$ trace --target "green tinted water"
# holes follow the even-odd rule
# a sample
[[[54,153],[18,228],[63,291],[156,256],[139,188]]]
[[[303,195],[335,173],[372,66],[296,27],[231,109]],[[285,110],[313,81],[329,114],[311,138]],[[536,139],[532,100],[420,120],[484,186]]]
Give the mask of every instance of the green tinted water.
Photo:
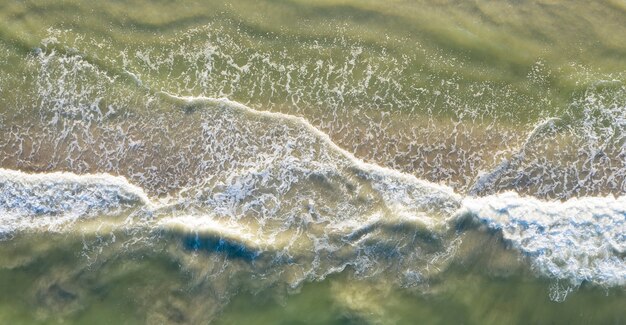
[[[3,245],[0,278],[0,322],[16,324],[56,324],[69,323],[84,324],[205,323],[212,320],[217,324],[406,324],[420,323],[513,324],[538,323],[577,324],[619,324],[625,321],[626,313],[622,307],[626,301],[626,294],[621,288],[604,289],[591,285],[584,285],[569,293],[566,300],[557,303],[550,298],[556,286],[562,285],[561,291],[566,290],[568,284],[535,277],[525,268],[514,251],[503,249],[499,236],[483,236],[468,238],[460,251],[475,245],[482,247],[482,251],[466,255],[441,274],[418,287],[401,287],[385,278],[355,279],[350,268],[319,282],[307,283],[296,289],[288,289],[282,286],[263,286],[263,279],[251,274],[233,274],[230,281],[241,280],[245,283],[231,298],[221,301],[215,295],[225,283],[208,283],[211,279],[202,273],[210,271],[211,260],[201,255],[194,255],[195,269],[175,257],[191,254],[181,248],[176,238],[171,238],[167,248],[158,243],[151,247],[127,248],[115,244],[110,236],[76,238],[72,236],[40,234],[36,236],[21,236]],[[117,233],[117,241],[124,241],[124,233]],[[89,250],[87,246],[98,246],[98,250]]]
[[[0,1],[0,167],[35,172],[63,171],[123,175],[154,197],[173,195],[196,180],[193,167],[204,145],[195,137],[205,104],[185,104],[164,95],[225,97],[259,110],[301,116],[358,158],[451,187],[464,196],[482,173],[498,167],[502,160],[523,156],[479,195],[511,190],[549,200],[595,195],[623,195],[626,190],[624,159],[626,84],[626,3],[622,0],[590,1],[350,1],[156,1]],[[546,276],[532,267],[531,257],[518,252],[497,231],[459,227],[459,246],[452,245],[451,263],[432,263],[419,270],[398,270],[402,248],[346,239],[347,252],[363,243],[382,256],[373,275],[349,265],[321,277],[307,276],[302,283],[293,280],[303,273],[296,255],[278,275],[247,259],[245,253],[193,248],[192,233],[183,236],[160,231],[108,229],[96,222],[55,233],[41,230],[8,235],[0,243],[0,323],[15,324],[201,324],[371,324],[528,324],[626,324],[626,295],[623,286],[606,287],[585,281],[579,286]],[[357,169],[353,178],[337,185],[323,175],[273,198],[286,205],[319,192],[327,198],[326,212],[343,206],[338,194],[346,188],[364,207],[374,201],[369,187],[351,188],[366,178]],[[372,241],[390,235],[414,234],[415,249],[426,256],[447,243],[444,236],[401,223],[375,229]],[[254,139],[229,138],[228,128],[215,136],[242,156]],[[296,229],[291,249],[309,249],[307,233],[318,231],[308,226]],[[550,117],[558,121],[530,141],[522,156],[518,151],[536,125]],[[217,178],[215,189],[234,162],[227,162],[206,173]],[[278,218],[260,223],[289,227],[297,222]],[[265,122],[237,112],[262,132]],[[409,274],[407,283],[396,280],[395,273]],[[280,187],[285,179],[271,179],[270,186]],[[614,252],[624,264],[624,252],[614,247]],[[236,218],[255,218],[257,210]],[[394,215],[393,207],[383,207],[384,214]],[[271,129],[280,136],[289,130]],[[450,258],[445,253],[431,260]],[[189,148],[178,156],[177,148]],[[298,209],[310,211],[312,204]]]

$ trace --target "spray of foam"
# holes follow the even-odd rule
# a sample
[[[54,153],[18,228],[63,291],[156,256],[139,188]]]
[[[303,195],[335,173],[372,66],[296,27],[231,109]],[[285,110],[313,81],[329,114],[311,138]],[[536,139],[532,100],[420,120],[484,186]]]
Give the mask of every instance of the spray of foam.
[[[626,286],[626,264],[623,257],[626,252],[626,197],[592,197],[574,198],[564,202],[548,202],[529,197],[522,197],[512,191],[498,195],[483,197],[468,197],[463,200],[463,213],[470,213],[490,228],[502,231],[504,238],[510,241],[514,247],[530,257],[534,267],[541,273],[553,278],[570,280],[574,285],[580,285],[584,280],[611,286]]]
[[[58,230],[61,226],[83,217],[117,214],[126,209],[143,206],[150,207],[155,206],[141,189],[131,184],[124,178],[105,174],[81,175],[66,173],[30,174],[18,171],[0,169],[0,218],[3,222],[0,226],[0,235],[10,234],[15,231],[33,229],[46,229],[50,231]]]
[[[420,180],[410,175],[361,161],[332,142],[329,137],[302,118],[279,113],[261,112],[228,100],[199,97],[181,97],[165,94],[168,98],[194,105],[208,104],[240,111],[244,113],[275,119],[301,127],[313,137],[318,139],[345,163],[337,163],[335,167],[351,169],[371,183],[373,189],[380,193],[385,204],[396,215],[413,216],[430,212],[430,206],[436,205],[447,214],[452,214],[461,206],[460,212],[454,215],[471,214],[490,228],[502,231],[504,238],[512,242],[517,249],[529,256],[536,270],[545,275],[559,279],[568,279],[575,285],[587,281],[607,285],[626,285],[626,264],[624,258],[626,243],[626,199],[610,197],[587,197],[560,202],[547,202],[510,193],[484,197],[466,197],[460,205],[461,197],[447,187]],[[79,176],[65,173],[34,175],[0,169],[0,185],[2,192],[0,199],[0,214],[4,220],[2,233],[22,229],[54,229],[79,217],[116,212],[135,206],[155,206],[142,190],[130,184],[123,178],[100,174]],[[192,219],[180,219],[160,226],[178,227],[196,222]],[[399,218],[399,222],[406,222],[405,218]],[[208,227],[219,232],[220,228]]]

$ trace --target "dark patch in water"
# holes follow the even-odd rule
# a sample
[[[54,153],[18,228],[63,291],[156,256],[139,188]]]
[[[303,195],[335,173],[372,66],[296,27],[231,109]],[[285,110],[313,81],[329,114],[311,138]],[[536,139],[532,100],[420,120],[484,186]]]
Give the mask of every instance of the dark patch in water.
[[[211,236],[205,236],[197,234],[189,234],[184,236],[183,243],[185,249],[193,251],[202,251],[210,253],[217,253],[222,254],[229,258],[251,261],[255,260],[259,257],[261,253],[248,247],[242,243],[234,242],[228,239]]]
[[[55,284],[50,287],[47,293],[56,299],[54,300],[65,302],[69,302],[74,300],[78,297],[76,294],[66,290],[57,284]]]

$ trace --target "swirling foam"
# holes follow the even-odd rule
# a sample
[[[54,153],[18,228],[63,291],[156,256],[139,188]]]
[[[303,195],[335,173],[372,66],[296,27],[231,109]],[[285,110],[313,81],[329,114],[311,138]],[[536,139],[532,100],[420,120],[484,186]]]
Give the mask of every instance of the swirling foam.
[[[534,267],[543,274],[558,279],[568,279],[575,285],[580,285],[584,280],[610,286],[626,286],[626,263],[624,259],[626,252],[626,197],[592,197],[574,198],[564,202],[548,202],[529,197],[521,197],[516,193],[508,192],[499,195],[484,197],[468,197],[463,200],[464,212],[472,214],[490,228],[501,230],[504,238],[512,242],[513,246],[531,258]]]
[[[143,190],[131,184],[124,178],[104,174],[82,175],[57,172],[45,174],[30,174],[18,171],[0,169],[0,219],[2,223],[0,227],[0,235],[5,235],[16,231],[32,229],[45,229],[52,231],[79,218],[118,214],[123,210],[138,206],[149,206],[153,205]]]
[[[445,218],[437,217],[471,214],[492,229],[501,230],[504,238],[512,242],[514,247],[529,256],[535,269],[546,276],[569,280],[576,285],[588,281],[608,286],[625,284],[626,202],[624,197],[586,197],[560,202],[549,202],[512,193],[491,196],[462,198],[448,187],[417,179],[413,176],[362,161],[333,143],[329,137],[302,118],[279,113],[261,112],[229,100],[200,97],[181,97],[165,94],[171,99],[189,105],[216,110],[215,116],[251,120],[267,129],[277,128],[281,135],[264,144],[274,148],[253,164],[241,169],[234,169],[216,180],[199,183],[178,193],[178,206],[169,212],[185,215],[188,208],[210,210],[199,217],[176,217],[158,222],[155,227],[225,239],[253,252],[272,251],[285,256],[297,257],[311,269],[302,278],[319,278],[351,265],[364,274],[380,259],[397,256],[397,270],[410,270],[439,256],[432,250],[449,251],[455,240],[449,238],[429,247],[432,237],[420,237],[423,230],[436,237],[442,223],[445,232]],[[2,169],[0,173],[0,214],[3,220],[2,233],[31,229],[57,229],[62,225],[82,217],[116,213],[135,206],[155,206],[141,188],[131,185],[126,179],[103,174],[81,176],[67,173],[31,174]],[[274,203],[288,193],[304,191],[286,202]],[[293,147],[293,139],[299,139],[300,148]],[[255,134],[252,130],[239,129],[244,134]],[[306,242],[295,252],[298,240]],[[373,273],[386,271],[384,264]]]

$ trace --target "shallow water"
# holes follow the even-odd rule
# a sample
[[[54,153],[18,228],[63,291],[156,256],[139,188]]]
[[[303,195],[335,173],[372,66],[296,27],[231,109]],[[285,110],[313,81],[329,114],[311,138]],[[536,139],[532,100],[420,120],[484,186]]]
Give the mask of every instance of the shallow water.
[[[369,323],[376,324],[437,323],[626,323],[626,218],[626,3],[619,0],[587,1],[305,1],[169,2],[0,1],[0,323],[220,323]]]

